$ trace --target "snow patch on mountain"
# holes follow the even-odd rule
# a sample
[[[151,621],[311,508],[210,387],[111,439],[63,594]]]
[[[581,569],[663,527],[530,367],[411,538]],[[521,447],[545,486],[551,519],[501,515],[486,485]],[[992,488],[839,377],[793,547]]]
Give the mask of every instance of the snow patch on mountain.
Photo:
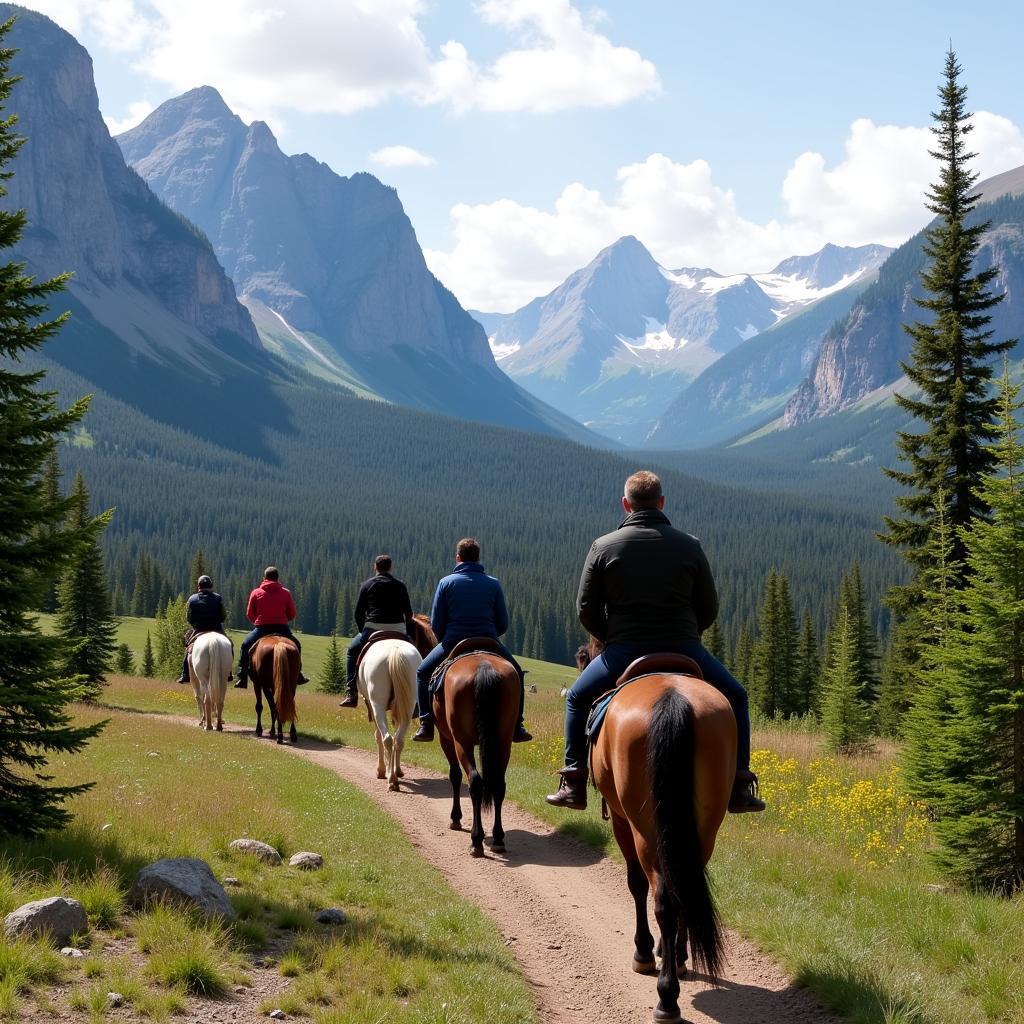
[[[816,287],[813,281],[797,274],[787,275],[772,273],[753,275],[753,279],[772,300],[781,303],[780,308],[775,311],[780,318],[799,306],[803,306],[848,287],[860,278],[866,270],[862,268],[850,272],[834,283],[824,287]]]
[[[642,353],[654,352],[656,358],[662,353],[682,349],[689,341],[685,338],[675,338],[669,332],[666,325],[653,318],[645,317],[645,332],[643,336],[631,338],[620,335],[615,336],[621,343],[635,355]]]
[[[506,359],[518,351],[521,347],[521,343],[517,341],[506,343],[498,342],[495,335],[489,335],[488,341],[491,351],[496,361],[500,363],[502,360]]]

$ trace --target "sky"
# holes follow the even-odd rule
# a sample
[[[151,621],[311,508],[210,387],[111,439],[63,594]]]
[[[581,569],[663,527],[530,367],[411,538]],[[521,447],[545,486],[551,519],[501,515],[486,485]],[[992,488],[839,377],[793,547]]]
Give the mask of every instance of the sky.
[[[508,312],[547,292],[619,237],[633,233],[667,268],[707,267],[726,274],[767,271],[783,258],[832,244],[900,243],[928,221],[922,194],[935,173],[928,129],[947,48],[952,44],[964,69],[974,121],[975,166],[983,177],[1024,164],[1024,93],[1019,83],[1024,4],[997,0],[983,10],[945,0],[859,0],[853,3],[659,0],[607,0],[599,6],[559,0],[34,0],[28,3],[73,33],[93,57],[101,109],[113,133],[131,127],[162,102],[198,85],[213,85],[246,121],[265,120],[286,153],[308,152],[344,175],[368,170],[397,189],[432,269],[468,309]]]

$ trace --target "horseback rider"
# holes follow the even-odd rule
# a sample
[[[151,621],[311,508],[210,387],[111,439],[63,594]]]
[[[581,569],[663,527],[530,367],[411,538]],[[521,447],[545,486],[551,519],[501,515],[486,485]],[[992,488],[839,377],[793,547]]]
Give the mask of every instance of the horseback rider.
[[[197,579],[197,592],[189,597],[186,608],[186,614],[189,627],[184,637],[185,651],[181,672],[176,682],[183,684],[188,683],[190,678],[188,660],[192,645],[198,636],[207,632],[219,632],[226,635],[224,627],[226,612],[221,595],[214,591],[211,577],[204,574]]]
[[[475,637],[488,637],[496,642],[502,654],[515,668],[520,680],[521,692],[518,722],[513,737],[513,742],[524,742],[533,739],[523,724],[525,694],[523,669],[498,638],[508,630],[509,619],[503,591],[499,579],[486,574],[481,563],[479,542],[472,538],[464,538],[457,543],[455,570],[438,583],[431,609],[431,626],[439,641],[438,645],[426,656],[417,671],[417,682],[420,726],[413,740],[430,743],[434,737],[434,723],[429,686],[432,675],[460,640]]]
[[[242,641],[240,653],[239,679],[234,688],[247,689],[250,650],[255,643],[264,636],[279,635],[287,637],[293,641],[301,655],[301,644],[292,632],[289,623],[296,617],[297,612],[291,593],[279,581],[279,570],[273,566],[265,568],[263,582],[249,594],[246,615],[255,628]],[[309,681],[300,672],[299,685]]]
[[[392,558],[382,553],[374,559],[375,575],[363,582],[358,593],[354,616],[359,631],[348,647],[346,658],[347,680],[347,696],[339,703],[342,708],[355,708],[358,704],[357,675],[357,662],[359,654],[372,634],[377,631],[405,632],[411,639],[414,635],[413,616],[409,595],[405,583],[392,575]]]
[[[587,716],[595,700],[610,689],[633,660],[649,653],[677,653],[687,655],[698,664],[706,681],[720,691],[731,703],[738,727],[737,771],[728,810],[735,813],[765,810],[765,804],[755,794],[756,778],[749,769],[750,731],[747,691],[702,645],[699,637],[717,618],[718,599],[710,567],[698,540],[672,527],[663,510],[665,502],[660,479],[652,472],[640,471],[627,478],[622,504],[626,517],[616,530],[595,540],[583,568],[577,598],[578,619],[589,633],[605,644],[603,652],[586,666],[566,696],[565,733],[565,764],[558,792],[545,797],[553,805],[584,810],[587,802]]]

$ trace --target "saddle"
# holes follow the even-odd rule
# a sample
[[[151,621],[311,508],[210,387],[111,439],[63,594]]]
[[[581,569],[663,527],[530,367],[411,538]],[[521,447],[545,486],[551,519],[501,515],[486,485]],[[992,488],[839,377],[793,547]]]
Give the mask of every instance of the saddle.
[[[444,679],[447,671],[454,662],[464,657],[483,653],[496,655],[506,660],[498,643],[494,638],[486,637],[470,637],[459,641],[451,651],[448,656],[437,668],[431,678],[429,688],[432,695],[443,691]]]
[[[357,671],[369,649],[376,643],[383,640],[401,640],[406,642],[410,642],[406,634],[402,632],[391,630],[377,630],[371,634],[358,656],[356,666]]]
[[[587,720],[587,739],[591,749],[596,742],[610,703],[621,690],[630,683],[647,676],[657,674],[685,675],[703,680],[703,674],[698,664],[689,656],[671,653],[655,653],[635,659],[619,677],[615,686],[600,697],[593,704]]]

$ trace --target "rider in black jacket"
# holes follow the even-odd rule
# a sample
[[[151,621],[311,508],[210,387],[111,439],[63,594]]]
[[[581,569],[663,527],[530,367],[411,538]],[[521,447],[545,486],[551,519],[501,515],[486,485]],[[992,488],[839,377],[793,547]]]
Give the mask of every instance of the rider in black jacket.
[[[225,633],[224,626],[226,612],[221,595],[213,591],[213,584],[209,575],[201,575],[197,581],[197,592],[189,598],[186,609],[187,619],[190,627],[185,636],[185,654],[180,675],[177,682],[183,684],[189,682],[188,656],[193,642],[201,634],[207,632],[216,632]]]

